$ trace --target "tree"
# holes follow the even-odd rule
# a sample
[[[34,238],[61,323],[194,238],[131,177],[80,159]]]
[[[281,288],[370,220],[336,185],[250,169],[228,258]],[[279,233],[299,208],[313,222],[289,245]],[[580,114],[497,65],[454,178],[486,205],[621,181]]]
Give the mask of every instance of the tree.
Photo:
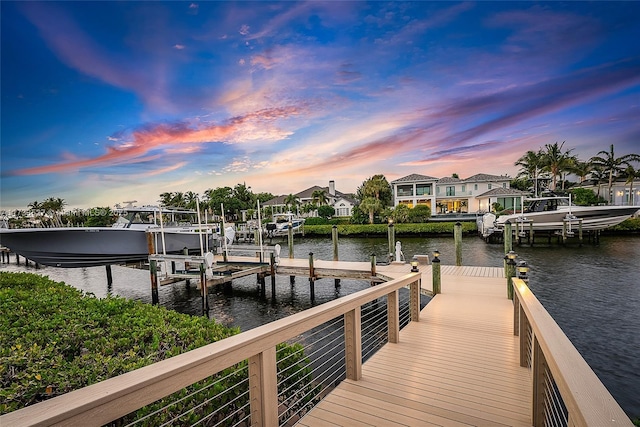
[[[580,178],[580,183],[583,183],[587,177],[594,169],[592,164],[590,161],[584,162],[578,160],[573,163],[570,168],[570,172],[574,174]]]
[[[370,224],[374,224],[374,214],[382,209],[382,202],[374,197],[368,196],[362,199],[358,207],[363,213],[368,214]]]
[[[571,190],[572,197],[572,201],[575,205],[584,206],[594,205],[598,203],[599,198],[592,190],[585,188],[576,188]]]
[[[184,196],[185,202],[185,207],[188,209],[196,210],[197,208],[198,203],[199,199],[199,195],[198,194],[191,191],[187,191]]]
[[[629,194],[628,205],[634,205],[634,201],[635,199],[633,189],[633,185],[636,178],[640,178],[640,170],[636,170],[632,165],[628,165],[624,172],[627,177],[625,184],[629,184]]]
[[[284,202],[288,209],[292,211],[296,210],[295,209],[299,204],[300,203],[298,197],[292,194],[290,194],[285,198]]]
[[[545,148],[542,152],[542,159],[543,169],[547,171],[551,174],[552,182],[552,186],[551,190],[555,191],[557,187],[557,177],[562,175],[562,173],[568,171],[576,158],[570,155],[572,149],[563,152],[564,140],[560,145],[557,141],[553,144],[546,144]],[[564,180],[563,182],[563,190],[564,188]]]
[[[413,223],[420,223],[427,222],[431,216],[431,210],[428,206],[424,205],[417,205],[409,210],[409,221]]]
[[[312,202],[317,206],[324,205],[328,203],[328,199],[325,191],[323,190],[314,190],[312,193]]]
[[[221,204],[228,204],[232,197],[233,191],[231,187],[221,187],[214,189],[207,189],[204,193],[205,200],[208,207],[213,213],[218,215],[222,215],[221,208]]]
[[[322,218],[329,219],[335,215],[335,210],[336,209],[331,206],[327,205],[320,205],[317,210],[318,212],[318,216]]]
[[[640,155],[636,154],[627,154],[620,157],[616,157],[614,151],[614,146],[612,143],[608,152],[604,150],[597,153],[598,154],[590,159],[591,163],[603,169],[608,174],[608,195],[607,199],[611,204],[612,200],[612,189],[614,178],[624,170],[625,166],[629,166],[633,162],[640,162]]]
[[[395,223],[404,223],[408,222],[409,218],[409,213],[410,209],[408,205],[404,204],[399,204],[392,210],[391,217]]]
[[[537,197],[539,188],[538,183],[539,175],[543,167],[543,156],[541,150],[536,152],[531,150],[529,150],[513,164],[517,166],[521,167],[518,177],[525,177],[533,182],[535,196]]]

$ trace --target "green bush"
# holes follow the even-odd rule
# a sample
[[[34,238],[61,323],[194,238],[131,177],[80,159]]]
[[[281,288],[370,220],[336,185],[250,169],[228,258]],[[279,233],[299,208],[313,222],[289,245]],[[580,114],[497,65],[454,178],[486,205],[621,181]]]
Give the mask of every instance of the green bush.
[[[429,222],[427,223],[406,223],[394,225],[396,235],[419,235],[432,234],[453,233],[454,222]],[[388,228],[388,224],[341,224],[336,227],[340,236],[360,236],[364,235],[371,236],[387,236]],[[331,236],[332,225],[307,225],[305,222],[305,235],[316,236]],[[477,231],[477,225],[473,222],[462,222],[462,227],[463,233],[473,232]]]
[[[0,272],[0,345],[0,415],[168,358],[239,333],[238,328],[227,328],[204,317],[191,316],[144,303],[111,296],[100,299],[59,282],[35,274]],[[136,416],[150,412],[150,408],[165,404],[178,396],[185,396],[193,389],[205,388],[211,393],[226,389],[247,376],[246,370],[235,371],[231,368],[141,410]],[[308,361],[302,351],[295,352],[295,358],[290,353],[300,347],[284,345],[278,346],[278,353],[290,354],[286,360],[277,362],[281,371],[291,365],[306,367]],[[179,403],[176,410],[184,411],[187,407],[195,407],[204,397],[196,396]],[[302,376],[309,372],[304,369],[296,369],[297,376],[287,381],[302,381],[302,389],[310,379]],[[157,425],[159,419],[151,418],[148,425]],[[247,402],[248,395],[236,403]],[[198,418],[197,411],[188,416]],[[231,376],[219,382],[227,373]],[[214,404],[222,407],[221,400]],[[217,382],[215,387],[208,386]]]

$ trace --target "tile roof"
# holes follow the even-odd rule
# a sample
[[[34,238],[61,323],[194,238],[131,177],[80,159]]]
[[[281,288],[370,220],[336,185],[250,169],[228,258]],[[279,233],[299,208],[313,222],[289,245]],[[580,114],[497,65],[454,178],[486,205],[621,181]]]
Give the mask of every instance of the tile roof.
[[[410,175],[397,179],[391,182],[391,184],[405,182],[427,181],[435,181],[439,179],[434,177],[424,175],[416,174],[410,174]]]
[[[494,196],[527,196],[531,193],[513,188],[506,188],[498,187],[500,188],[495,188],[487,191],[475,197],[480,198]]]
[[[484,174],[480,173],[464,179],[464,181],[471,181],[475,182],[488,181],[499,181],[510,180],[510,177],[506,175],[502,176],[491,175],[489,174]]]
[[[450,177],[443,177],[438,180],[438,183],[455,183],[462,182],[462,180],[458,178]]]

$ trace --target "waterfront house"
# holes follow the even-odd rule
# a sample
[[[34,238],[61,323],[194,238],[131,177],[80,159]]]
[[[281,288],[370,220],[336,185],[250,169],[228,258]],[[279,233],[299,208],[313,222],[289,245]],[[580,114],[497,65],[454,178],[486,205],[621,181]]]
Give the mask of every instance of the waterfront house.
[[[356,203],[354,198],[350,195],[336,190],[335,181],[331,180],[327,187],[313,186],[294,194],[298,201],[298,210],[296,214],[300,214],[300,207],[309,203],[313,203],[313,194],[317,191],[324,191],[328,205],[334,207],[336,217],[350,217],[352,214],[352,210]],[[286,212],[288,208],[285,202],[287,195],[281,195],[264,203],[263,206],[270,207],[273,213],[281,213]],[[316,216],[318,212],[314,211],[308,216]]]
[[[611,192],[607,198],[608,188],[608,181],[596,182],[587,180],[573,188],[583,188],[592,190],[597,195],[606,200],[610,200],[612,205],[640,205],[640,179],[635,179],[631,185],[624,179],[614,180],[612,184]]]
[[[521,194],[518,190],[490,192],[497,189],[509,190],[511,177],[504,175],[477,174],[464,179],[456,177],[444,177],[439,179],[429,176],[417,174],[412,174],[391,182],[394,198],[394,206],[405,204],[411,207],[419,205],[425,205],[430,207],[433,215],[452,213],[460,213],[483,212],[490,211],[492,203],[499,202],[503,206],[518,207]]]

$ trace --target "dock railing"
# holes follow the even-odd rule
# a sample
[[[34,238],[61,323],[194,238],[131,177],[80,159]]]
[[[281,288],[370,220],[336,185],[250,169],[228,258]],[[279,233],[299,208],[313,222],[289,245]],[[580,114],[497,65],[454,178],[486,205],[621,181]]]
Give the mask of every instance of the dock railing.
[[[209,425],[213,419],[221,425],[247,425],[262,426],[291,425],[305,413],[342,378],[358,380],[362,375],[362,364],[374,347],[389,342],[398,342],[401,324],[419,320],[420,306],[420,273],[410,273],[402,277],[303,311],[225,339],[141,368],[1,416],[0,425],[11,427],[53,425],[75,426],[126,425],[160,425],[150,417],[158,416],[164,423],[176,422],[180,425]],[[177,392],[181,393],[180,400],[185,401],[203,390],[204,386],[191,387],[219,373],[222,379],[231,379],[238,391],[221,390],[221,382],[206,386],[212,388],[184,411],[158,405],[158,401]],[[294,363],[285,368],[300,368],[293,376],[283,372],[282,358],[292,357],[280,354],[280,344],[301,340],[303,349],[321,354],[309,367]],[[224,413],[211,413],[207,405],[220,404]],[[324,348],[340,354],[326,357]],[[308,343],[312,340],[320,341],[315,347]],[[287,399],[296,399],[295,403],[288,405]],[[292,412],[289,406],[296,406],[298,412]],[[377,326],[368,328],[366,322]],[[399,290],[408,287],[409,293]],[[307,352],[304,357],[313,360]],[[314,375],[304,379],[302,375]],[[235,408],[229,415],[229,407]]]
[[[554,320],[537,299],[523,280],[514,278],[514,335],[520,336],[520,365],[530,369],[532,384],[532,426],[632,426],[631,421]]]

